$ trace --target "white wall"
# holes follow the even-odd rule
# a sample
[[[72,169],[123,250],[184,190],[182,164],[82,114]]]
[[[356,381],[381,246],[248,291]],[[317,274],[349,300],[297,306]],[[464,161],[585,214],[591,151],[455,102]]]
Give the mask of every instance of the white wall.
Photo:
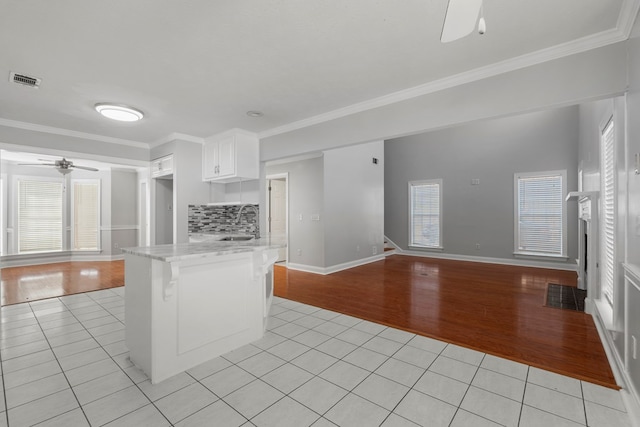
[[[173,154],[174,171],[173,176],[173,228],[174,236],[173,243],[188,243],[188,204],[207,204],[210,200],[210,184],[202,181],[202,144],[180,140],[175,140],[152,149],[151,154],[152,159],[160,158],[169,154]],[[157,180],[151,179],[150,183],[152,199],[151,208],[154,209],[154,185]],[[152,233],[155,228],[155,216],[152,212]]]
[[[640,271],[640,175],[635,174],[634,154],[640,152],[640,124],[637,119],[640,115],[640,40],[637,36],[627,41],[629,88],[626,96],[588,103],[580,106],[580,167],[583,177],[582,186],[585,191],[601,191],[600,142],[600,127],[612,112],[615,116],[617,128],[616,137],[616,207],[615,264],[617,272],[614,282],[614,299],[613,312],[601,309],[604,305],[596,304],[593,309],[594,320],[598,326],[619,384],[624,387],[623,395],[632,419],[640,419],[640,358],[633,358],[634,336],[636,341],[640,341],[640,291],[625,279],[625,264],[631,270]],[[599,295],[589,296],[597,300]]]
[[[324,211],[324,188],[323,184],[324,166],[324,161],[322,157],[315,158],[274,165],[267,165],[265,169],[266,175],[289,173],[289,196],[288,200],[289,208],[289,264],[320,272],[325,267],[325,238]],[[322,221],[311,221],[311,215],[318,214]]]
[[[224,185],[224,200],[214,200],[217,202],[236,202],[258,204],[260,200],[260,180],[256,179],[257,180],[248,180],[224,184],[213,184],[216,185]]]
[[[329,268],[382,254],[384,243],[384,141],[378,141],[344,148],[324,151],[324,216],[325,240],[325,267]],[[377,164],[373,163],[372,158],[379,160]]]

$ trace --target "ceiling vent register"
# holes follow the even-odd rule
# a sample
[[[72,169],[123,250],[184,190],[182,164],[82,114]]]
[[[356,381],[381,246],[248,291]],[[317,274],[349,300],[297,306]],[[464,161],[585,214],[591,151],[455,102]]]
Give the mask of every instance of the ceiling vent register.
[[[38,88],[40,85],[41,81],[42,80],[38,78],[16,73],[11,71],[9,80],[14,83],[34,88]]]

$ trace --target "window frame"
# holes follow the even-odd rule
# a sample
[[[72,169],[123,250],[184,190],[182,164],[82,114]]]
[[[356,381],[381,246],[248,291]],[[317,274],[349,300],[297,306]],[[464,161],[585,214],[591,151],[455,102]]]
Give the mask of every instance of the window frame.
[[[101,251],[101,191],[101,179],[74,179],[72,178],[69,185],[71,190],[69,199],[70,213],[70,236],[69,249],[74,252],[90,252]],[[76,238],[75,237],[76,230],[75,223],[75,190],[76,192],[75,184],[97,184],[97,211],[96,248],[83,249],[79,249],[75,247]]]
[[[553,170],[549,171],[521,172],[514,174],[514,256],[519,257],[546,258],[563,259],[568,259],[567,250],[567,236],[568,232],[567,221],[567,208],[565,200],[567,193],[567,170]],[[562,181],[561,199],[560,203],[562,212],[561,225],[562,225],[561,250],[561,254],[547,252],[529,251],[520,250],[520,215],[519,180],[525,178],[547,177],[548,176],[560,176]]]
[[[443,180],[439,178],[437,179],[417,180],[408,182],[408,247],[425,250],[443,250]],[[438,221],[439,223],[438,244],[434,246],[430,246],[416,243],[414,240],[413,227],[414,212],[412,190],[414,187],[426,185],[434,185],[438,185],[439,197],[439,208]]]

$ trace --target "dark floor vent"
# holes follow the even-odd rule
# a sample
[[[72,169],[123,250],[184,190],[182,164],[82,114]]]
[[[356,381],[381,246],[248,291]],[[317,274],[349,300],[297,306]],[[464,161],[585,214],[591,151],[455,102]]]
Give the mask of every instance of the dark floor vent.
[[[586,295],[586,290],[581,290],[574,286],[571,286],[549,283],[547,288],[546,299],[546,306],[549,307],[565,309],[584,312],[584,308]]]

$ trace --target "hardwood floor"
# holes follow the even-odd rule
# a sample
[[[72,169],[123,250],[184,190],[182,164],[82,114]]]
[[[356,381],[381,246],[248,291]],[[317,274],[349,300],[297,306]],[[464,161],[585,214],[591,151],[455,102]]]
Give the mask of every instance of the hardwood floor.
[[[1,275],[2,296],[1,305],[7,305],[96,290],[124,286],[124,261],[83,262],[69,262],[17,267],[2,268]]]
[[[296,271],[276,265],[274,291],[277,296],[309,304],[449,342],[612,388],[618,388],[591,316],[582,312],[544,307],[547,283],[576,285],[576,272],[455,261],[395,255],[377,262],[324,276]]]

